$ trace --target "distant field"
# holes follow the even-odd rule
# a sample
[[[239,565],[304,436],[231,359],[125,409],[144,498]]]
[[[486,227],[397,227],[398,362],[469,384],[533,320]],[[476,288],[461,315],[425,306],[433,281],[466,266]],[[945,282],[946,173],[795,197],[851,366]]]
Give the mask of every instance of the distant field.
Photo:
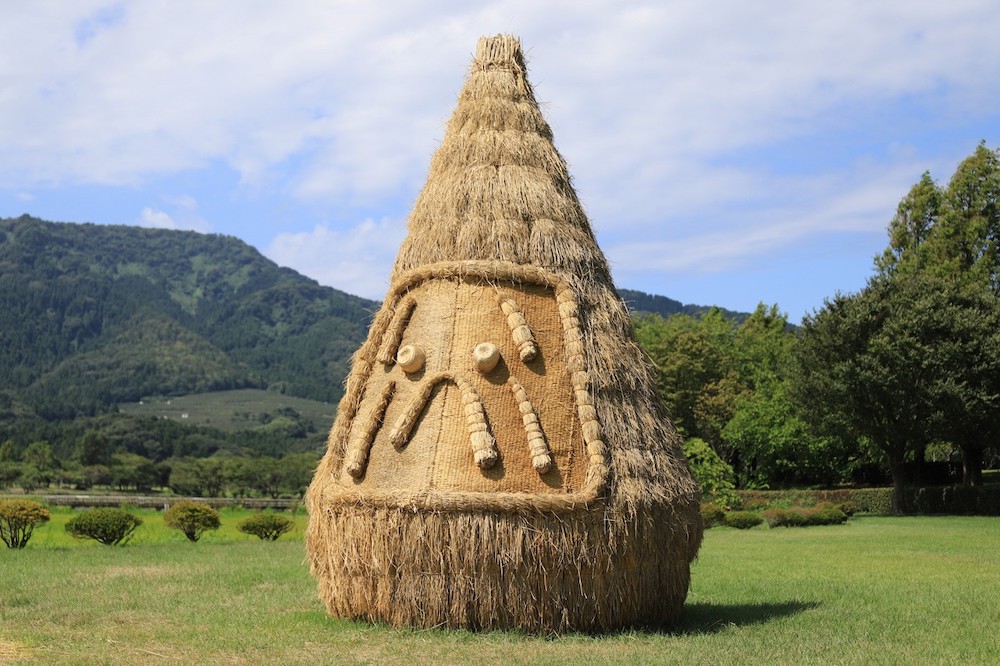
[[[167,418],[189,425],[202,425],[230,431],[246,430],[261,426],[259,414],[273,414],[283,408],[290,407],[314,425],[318,432],[328,431],[336,412],[336,405],[257,389],[243,389],[189,395],[167,398],[146,398],[140,403],[127,403],[119,406],[121,413]]]
[[[272,544],[226,532],[192,545],[156,525],[157,512],[143,512],[150,534],[121,549],[79,544],[40,533],[25,551],[0,551],[0,664],[150,664],[173,663],[248,664],[384,663],[389,664],[871,664],[994,664],[1000,662],[1000,519],[976,517],[856,518],[846,525],[800,529],[710,529],[693,572],[692,588],[681,624],[670,631],[627,631],[604,636],[531,637],[517,632],[416,631],[327,618],[304,563],[302,532]],[[47,529],[59,531],[68,513],[62,511]]]

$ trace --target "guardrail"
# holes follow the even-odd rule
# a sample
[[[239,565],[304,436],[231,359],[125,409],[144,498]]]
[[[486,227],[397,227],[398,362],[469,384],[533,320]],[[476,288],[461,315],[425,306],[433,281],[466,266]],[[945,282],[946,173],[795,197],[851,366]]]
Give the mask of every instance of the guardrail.
[[[164,509],[181,500],[192,500],[205,503],[215,508],[230,507],[240,507],[257,510],[268,509],[289,510],[301,504],[300,500],[281,498],[234,498],[136,495],[78,495],[58,494],[56,495],[12,495],[3,497],[30,498],[53,506],[88,507],[99,507],[129,505],[138,507]]]

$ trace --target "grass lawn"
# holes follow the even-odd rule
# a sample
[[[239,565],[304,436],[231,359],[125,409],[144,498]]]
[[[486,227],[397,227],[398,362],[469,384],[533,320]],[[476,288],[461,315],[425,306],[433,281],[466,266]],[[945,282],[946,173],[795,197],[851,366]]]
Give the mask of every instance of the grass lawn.
[[[228,431],[238,431],[256,428],[262,424],[256,419],[260,413],[273,414],[282,408],[291,407],[308,420],[321,432],[328,430],[336,415],[336,404],[322,402],[255,389],[238,389],[180,396],[145,398],[141,403],[125,403],[120,406],[120,411],[127,414],[170,419],[187,424],[209,426]]]
[[[69,512],[61,512],[21,551],[0,551],[0,664],[106,664],[527,663],[687,663],[710,664],[745,663],[999,663],[1000,654],[1000,519],[973,517],[856,518],[842,526],[739,531],[728,528],[710,529],[693,572],[692,588],[682,623],[670,632],[632,631],[603,636],[533,637],[514,632],[414,631],[329,619],[318,600],[303,557],[301,528],[275,543],[264,543],[225,529],[193,545],[164,529],[156,512],[140,512],[146,521],[133,543],[119,548],[74,543],[58,534]],[[245,515],[235,510],[223,513],[224,526]]]

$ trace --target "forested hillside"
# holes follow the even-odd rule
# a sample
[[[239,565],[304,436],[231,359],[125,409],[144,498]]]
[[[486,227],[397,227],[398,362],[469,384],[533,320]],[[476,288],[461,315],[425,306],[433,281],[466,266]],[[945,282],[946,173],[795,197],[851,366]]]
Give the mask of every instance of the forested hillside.
[[[39,480],[50,478],[86,485],[78,464],[80,442],[86,433],[98,438],[105,466],[113,455],[136,456],[160,465],[164,460],[225,454],[277,456],[320,449],[341,391],[350,356],[363,340],[377,304],[321,285],[287,268],[281,268],[236,238],[182,231],[104,225],[54,223],[26,216],[0,220],[0,445],[0,465],[11,479],[27,449],[49,452],[28,466]],[[634,291],[621,291],[634,311],[697,313],[708,309]],[[320,402],[310,406],[299,402],[295,408],[265,396],[306,398]],[[136,465],[122,463],[121,484],[130,485]],[[179,395],[185,418],[163,406]],[[256,404],[247,408],[244,398],[250,395]],[[160,396],[140,407],[139,399]],[[233,389],[264,389],[267,393],[239,391]]]
[[[24,216],[0,222],[0,412],[63,420],[103,412],[124,401],[135,401],[146,394],[166,395],[254,387],[330,402],[338,400],[350,355],[364,338],[375,303],[321,285],[287,268],[281,268],[237,238],[191,232],[89,224],[59,224]]]
[[[643,292],[629,289],[618,289],[618,294],[627,305],[632,315],[655,314],[665,318],[677,314],[700,316],[707,314],[712,311],[717,311],[727,319],[741,323],[749,317],[749,313],[731,311],[715,306],[708,306],[682,303],[678,301],[664,296],[648,294]]]

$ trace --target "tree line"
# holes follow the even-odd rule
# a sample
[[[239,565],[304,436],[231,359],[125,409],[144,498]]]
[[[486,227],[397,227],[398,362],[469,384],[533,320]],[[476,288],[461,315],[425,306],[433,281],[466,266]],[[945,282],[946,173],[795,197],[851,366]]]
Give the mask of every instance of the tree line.
[[[679,429],[688,439],[687,454],[702,466],[711,462],[715,487],[761,488],[892,480],[894,510],[903,511],[904,486],[946,479],[958,467],[965,485],[981,485],[984,465],[997,465],[1000,449],[1000,153],[980,144],[942,187],[926,172],[902,200],[888,227],[889,245],[876,260],[865,288],[856,293],[834,295],[793,330],[777,307],[761,306],[741,324],[712,311],[704,316],[641,317],[636,323],[637,336],[657,366],[661,392]]]
[[[281,457],[254,455],[235,455],[230,452],[204,457],[175,457],[156,462],[146,456],[121,450],[109,451],[103,438],[97,431],[90,431],[83,436],[73,458],[59,461],[54,455],[50,443],[42,441],[33,442],[19,453],[9,439],[0,445],[0,488],[19,486],[25,493],[44,492],[52,487],[84,491],[96,488],[111,489],[123,492],[145,493],[168,489],[176,495],[214,497],[282,497],[301,498],[304,494],[319,458],[318,452],[289,453]]]

